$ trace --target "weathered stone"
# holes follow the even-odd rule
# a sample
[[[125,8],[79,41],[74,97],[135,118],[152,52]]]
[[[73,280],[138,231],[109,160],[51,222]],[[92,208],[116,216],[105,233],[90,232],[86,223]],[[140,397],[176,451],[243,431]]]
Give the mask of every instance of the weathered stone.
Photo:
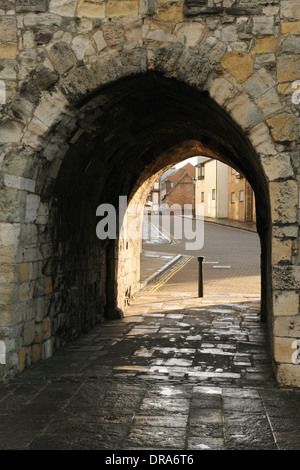
[[[31,12],[37,12],[35,13],[46,12],[48,9],[48,0],[16,0],[16,10],[18,13]]]
[[[103,18],[105,18],[105,9],[106,5],[104,0],[80,0],[78,1],[77,12],[77,16],[82,17]]]
[[[291,316],[285,315],[287,316],[281,316],[277,318],[275,318],[274,323],[274,332],[275,336],[282,337],[288,337],[289,339],[294,338],[299,338],[300,334],[300,316]]]
[[[254,105],[249,99],[246,95],[241,94],[228,103],[227,107],[226,105],[227,110],[235,121],[243,128],[246,130],[250,130],[262,121],[262,118],[257,109]]]
[[[27,353],[27,349],[25,346],[18,351],[18,355],[19,363],[18,371],[21,372],[25,369]]]
[[[23,180],[14,180],[20,182],[16,185],[12,186],[14,179],[10,179],[10,184],[7,186],[14,187],[21,186],[29,188],[33,188],[36,187],[32,183],[35,176],[36,163],[34,155],[21,148],[22,149],[13,150],[7,154],[4,160],[3,165],[3,171],[8,174],[14,175],[17,177],[23,178]],[[7,175],[6,177],[6,181],[9,182]]]
[[[91,41],[87,38],[83,36],[76,36],[72,42],[71,46],[78,60],[83,60],[86,54],[87,55],[91,55],[95,54],[95,50]]]
[[[18,239],[20,232],[20,225],[18,224],[6,224],[0,223],[0,243],[4,246],[6,246],[17,245]]]
[[[278,364],[280,365],[277,365],[276,377],[279,382],[280,383],[295,387],[300,387],[300,382],[299,365],[282,364]]]
[[[283,142],[296,140],[298,136],[296,124],[294,121],[293,117],[290,113],[286,112],[280,112],[266,119],[267,122],[270,127],[273,138],[276,142]]]
[[[16,176],[8,174],[4,174],[4,182],[5,186],[22,190],[29,191],[33,192],[35,188],[35,181],[32,180],[27,178],[24,178],[20,176]]]
[[[300,58],[296,56],[292,55],[283,55],[279,57],[278,56],[277,75],[278,82],[291,82],[299,79],[300,73]]]
[[[25,323],[24,327],[23,338],[23,344],[26,346],[31,345],[33,341],[34,337],[35,328],[35,324],[34,320],[26,323]]]
[[[254,68],[257,69],[264,67],[269,70],[271,71],[276,68],[276,57],[274,53],[264,53],[262,54],[256,55],[254,58]]]
[[[210,69],[210,65],[205,59],[199,58],[198,49],[194,48],[188,48],[183,54],[177,74],[177,75],[180,80],[183,76],[188,77],[188,83],[191,85],[203,86],[206,82],[209,75]]]
[[[37,28],[42,27],[40,28],[49,27],[58,27],[60,26],[62,22],[62,18],[60,15],[56,15],[52,13],[44,13],[37,15],[33,13],[29,13],[24,15],[24,26]]]
[[[283,41],[282,48],[282,52],[292,54],[296,51],[300,50],[300,37],[294,35],[290,35]]]
[[[125,34],[120,21],[119,19],[115,19],[113,20],[104,22],[102,27],[104,38],[106,42],[109,46],[114,46],[119,44],[123,42],[125,42]]]
[[[0,283],[3,284],[7,284],[12,283],[14,282],[16,277],[15,275],[16,273],[15,272],[16,270],[14,265],[12,264],[2,264],[0,275]]]
[[[148,67],[150,71],[154,69],[166,74],[171,75],[175,74],[176,68],[183,54],[184,50],[184,45],[180,43],[169,43],[162,47],[158,48],[154,48],[149,51],[147,55],[148,61]]]
[[[282,22],[281,25],[281,33],[284,35],[288,35],[292,34],[299,35],[300,33],[300,21],[295,21],[297,22]]]
[[[52,281],[51,277],[46,277],[45,280],[45,285],[44,294],[47,295],[52,293]]]
[[[169,1],[160,0],[158,1],[157,12],[158,18],[163,21],[180,21],[181,18],[182,20],[183,10],[183,1],[176,0],[175,2]]]
[[[16,21],[15,17],[1,17],[0,15],[0,43],[8,43],[6,42],[16,43],[17,41],[17,34]]]
[[[269,186],[270,188],[270,194],[271,204],[273,216],[273,223],[294,223],[297,221],[298,201],[298,187],[297,183],[293,180],[286,180],[288,181],[276,182],[271,182]]]
[[[297,239],[298,237],[298,226],[296,225],[292,225],[280,226],[274,225],[273,228],[274,237],[282,239],[290,238],[293,239]]]
[[[38,209],[40,201],[40,197],[38,195],[34,194],[29,194],[27,195],[26,204],[26,210],[25,221],[28,222],[33,222],[36,220],[37,214]]]
[[[260,123],[252,129],[249,134],[249,138],[258,152],[264,155],[276,155],[277,153],[274,143],[271,137],[269,127],[264,123]]]
[[[220,61],[226,52],[226,46],[225,44],[221,42],[217,42],[217,43],[212,49],[209,55],[209,61],[211,65],[216,66]]]
[[[60,74],[64,74],[77,64],[77,60],[74,53],[68,44],[64,43],[58,43],[53,45],[49,52],[49,57],[52,63],[55,70]]]
[[[3,306],[12,304],[16,299],[15,298],[15,294],[13,286],[8,284],[2,284],[1,282],[0,287],[0,305],[4,305]]]
[[[181,23],[177,24],[175,28],[174,33],[176,36],[183,36],[184,38],[184,42],[187,47],[192,46],[197,46],[199,43],[203,38],[205,30],[205,26],[200,23],[196,22],[193,22],[189,23]]]
[[[19,281],[22,283],[28,282],[29,278],[29,263],[21,263],[19,266]]]
[[[290,18],[294,19],[300,17],[299,6],[298,0],[282,0],[280,6],[281,4],[281,16],[285,18]]]
[[[275,83],[271,75],[267,72],[265,68],[262,68],[247,79],[245,83],[245,87],[251,96],[256,99],[263,95],[267,91],[273,87]]]
[[[270,89],[256,99],[256,101],[263,116],[267,118],[268,117],[281,110],[282,106],[277,93],[274,89]]]
[[[50,318],[45,318],[43,321],[43,328],[44,338],[47,339],[51,337],[51,323]]]
[[[115,17],[134,16],[138,14],[139,8],[139,1],[137,0],[108,0],[107,2],[106,9],[108,18],[109,17]]]
[[[146,52],[145,48],[140,48],[138,49],[129,45],[124,47],[120,54],[121,62],[124,68],[125,73],[129,74],[140,73],[146,71],[147,67],[147,63]]]
[[[58,81],[59,77],[57,73],[45,67],[44,67],[36,73],[35,77],[35,81],[39,90],[47,90],[52,86]]]
[[[0,79],[3,80],[16,80],[17,74],[17,60],[3,59],[0,64]]]
[[[145,38],[148,40],[156,41],[161,43],[170,41],[177,42],[178,39],[174,36],[170,34],[164,29],[160,28],[155,28],[157,29],[151,30],[146,34]]]
[[[283,95],[284,96],[288,95],[292,96],[295,90],[292,85],[292,83],[285,83],[283,84],[279,84],[277,88],[278,90],[279,95]]]
[[[42,344],[33,344],[31,348],[31,359],[32,363],[34,363],[38,362],[41,358],[42,348]]]
[[[42,345],[42,359],[45,360],[51,357],[52,353],[52,343],[51,339],[47,339]]]
[[[295,176],[294,171],[292,167],[289,155],[281,154],[277,156],[264,156],[261,160],[262,165],[269,180],[269,181],[273,181],[284,178],[292,178]]]
[[[241,83],[251,76],[253,72],[253,61],[249,55],[247,54],[236,52],[232,52],[225,55],[221,61],[220,65],[231,75],[237,79]]]
[[[279,291],[274,293],[274,316],[291,316],[299,314],[299,294],[295,292],[283,292]]]
[[[208,90],[212,98],[221,106],[234,97],[238,92],[229,81],[223,78],[218,78],[214,80],[211,80],[208,84]]]
[[[291,240],[281,241],[283,240],[274,239],[272,243],[272,249],[273,247],[272,256],[272,264],[275,265],[281,262],[291,262],[292,252],[292,242]]]
[[[276,337],[275,335],[274,342],[274,353],[275,361],[279,362],[280,363],[285,363],[292,364],[293,356],[293,354],[295,350],[293,346],[294,344],[294,338],[282,337]]]
[[[275,27],[274,22],[274,18],[272,15],[271,17],[255,16],[253,19],[253,32],[255,36],[273,35]]]
[[[100,30],[98,30],[93,36],[93,38],[95,42],[97,49],[98,53],[99,52],[107,46],[107,44],[105,40],[104,39],[103,32]]]
[[[255,46],[252,51],[253,54],[261,54],[273,52],[273,53],[277,52],[280,48],[280,37],[276,36],[267,36],[269,37],[260,38],[256,38],[255,42]]]
[[[59,15],[73,17],[75,14],[77,4],[77,0],[50,0],[49,11],[51,12]]]
[[[231,43],[237,41],[238,41],[239,38],[237,29],[235,24],[231,25],[222,27],[222,41]]]
[[[17,43],[12,42],[9,42],[0,44],[0,60],[7,59],[15,59],[17,55]]]
[[[0,142],[7,143],[19,142],[21,139],[23,132],[23,124],[17,121],[11,121],[7,121],[0,124]]]
[[[29,283],[21,283],[19,289],[19,298],[21,302],[25,302],[31,299],[32,295],[32,289]],[[32,343],[31,342],[31,339],[30,340],[28,344]],[[26,337],[27,339],[27,336]],[[30,337],[31,338],[31,335]]]

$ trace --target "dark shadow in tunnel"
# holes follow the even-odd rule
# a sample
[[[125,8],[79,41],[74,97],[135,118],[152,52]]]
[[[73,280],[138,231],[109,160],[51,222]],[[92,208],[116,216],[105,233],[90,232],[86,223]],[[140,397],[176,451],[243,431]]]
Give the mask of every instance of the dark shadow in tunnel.
[[[183,159],[183,148],[187,151],[184,158],[201,154],[218,159],[243,173],[254,190],[256,199],[257,229],[261,244],[261,311],[263,322],[272,317],[271,242],[271,221],[268,185],[258,157],[247,135],[209,95],[174,79],[166,78],[154,71],[146,74],[124,79],[102,88],[95,94],[77,105],[78,111],[77,125],[69,139],[70,147],[64,159],[54,187],[43,197],[52,199],[53,253],[55,297],[56,306],[66,312],[71,332],[74,322],[79,329],[87,328],[104,318],[113,318],[121,315],[117,301],[118,292],[121,288],[118,278],[119,259],[116,240],[99,240],[96,235],[96,209],[101,203],[112,204],[118,213],[119,195],[127,196],[129,201],[141,185],[150,177]],[[79,137],[74,140],[75,133]]]

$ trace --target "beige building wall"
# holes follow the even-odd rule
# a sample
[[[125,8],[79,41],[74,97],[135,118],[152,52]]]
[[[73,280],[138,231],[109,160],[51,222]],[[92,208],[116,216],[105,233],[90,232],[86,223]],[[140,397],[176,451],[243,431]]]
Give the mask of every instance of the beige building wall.
[[[243,175],[242,175],[232,168],[228,167],[228,217],[233,220],[252,223],[256,222],[255,198],[254,193],[250,185]]]
[[[228,206],[227,202],[228,198],[228,166],[222,162],[216,160],[217,172],[217,211],[216,218],[228,218]]]
[[[200,212],[200,205],[204,204],[204,216],[214,218],[224,218],[228,217],[228,166],[221,162],[214,159],[210,159],[206,157],[198,157],[198,164],[204,164],[204,172],[201,172],[201,168],[198,168],[198,172],[196,184],[196,215],[200,216],[203,212]]]

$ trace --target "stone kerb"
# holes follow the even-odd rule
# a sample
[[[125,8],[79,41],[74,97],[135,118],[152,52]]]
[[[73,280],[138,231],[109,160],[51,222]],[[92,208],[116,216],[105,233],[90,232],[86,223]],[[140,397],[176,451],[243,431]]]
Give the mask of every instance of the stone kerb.
[[[300,335],[298,319],[298,277],[297,257],[298,223],[297,142],[299,129],[297,109],[291,102],[292,83],[300,77],[300,59],[296,54],[300,31],[299,13],[294,2],[283,1],[263,6],[262,15],[251,17],[209,17],[185,18],[183,14],[183,2],[158,2],[157,9],[153,2],[129,0],[125,2],[104,1],[97,3],[81,0],[50,1],[38,0],[30,2],[18,1],[17,15],[11,9],[0,15],[0,59],[3,64],[0,76],[7,86],[7,104],[4,108],[0,132],[3,206],[1,260],[4,272],[9,272],[0,287],[3,294],[2,315],[3,327],[20,325],[21,317],[17,307],[12,320],[10,306],[33,300],[29,279],[37,281],[39,274],[28,274],[44,257],[35,241],[36,225],[47,223],[47,209],[40,200],[40,191],[44,182],[38,181],[37,152],[52,163],[49,177],[55,179],[67,147],[64,138],[71,134],[76,120],[75,108],[81,100],[101,87],[124,77],[153,70],[208,92],[245,132],[260,158],[269,184],[273,229],[274,332],[278,344]],[[26,258],[21,256],[22,238],[25,224],[29,243]],[[288,365],[290,371],[294,366],[281,355],[282,348],[277,347],[275,361]],[[29,345],[32,334],[32,319],[29,315],[25,343]],[[44,279],[42,285],[46,296],[51,294],[51,281]],[[34,357],[40,357],[37,346]],[[292,321],[294,335],[290,334]]]

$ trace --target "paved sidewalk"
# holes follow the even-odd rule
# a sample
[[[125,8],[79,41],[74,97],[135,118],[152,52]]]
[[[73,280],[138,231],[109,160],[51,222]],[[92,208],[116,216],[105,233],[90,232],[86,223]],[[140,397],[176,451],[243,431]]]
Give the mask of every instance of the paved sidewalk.
[[[172,450],[187,451],[187,455],[195,455],[196,450],[267,450],[300,449],[300,390],[278,387],[274,381],[267,345],[265,326],[259,322],[259,303],[252,297],[227,297],[215,296],[199,299],[190,294],[177,292],[172,294],[145,293],[127,308],[123,319],[104,323],[59,351],[47,361],[35,364],[8,384],[0,384],[0,449],[65,450],[109,450],[118,456],[118,451],[158,450],[162,452]]]
[[[255,223],[236,221],[231,219],[223,218],[212,218],[206,217],[204,218],[205,222],[212,223],[229,227],[236,228],[242,230],[253,232],[257,231]]]
[[[204,298],[199,298],[191,291],[181,292],[177,285],[177,290],[169,291],[141,292],[126,310],[124,319],[105,322],[59,351],[49,360],[35,364],[7,384],[0,383],[0,450],[105,450],[105,455],[122,455],[122,451],[130,451],[133,456],[144,450],[160,453],[174,451],[194,457],[201,450],[300,450],[300,390],[289,387],[281,388],[274,380],[268,345],[266,326],[260,322],[260,303],[257,294],[205,294]],[[166,264],[175,259],[178,253],[144,251],[144,276],[159,271]],[[188,276],[182,268],[179,276]]]

